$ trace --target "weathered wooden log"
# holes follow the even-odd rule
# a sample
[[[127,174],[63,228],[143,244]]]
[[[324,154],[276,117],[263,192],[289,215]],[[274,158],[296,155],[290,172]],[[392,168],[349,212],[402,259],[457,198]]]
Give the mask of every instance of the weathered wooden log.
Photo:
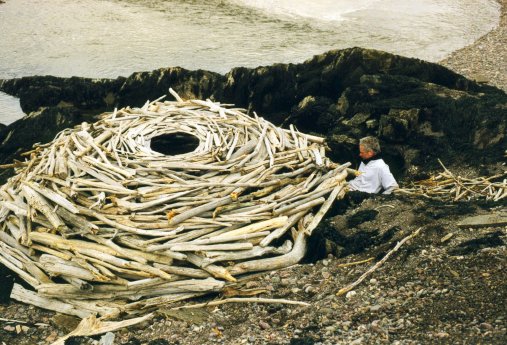
[[[277,257],[255,260],[239,263],[228,269],[231,275],[235,275],[244,274],[250,272],[257,272],[269,270],[274,270],[291,266],[298,263],[304,256],[306,252],[306,237],[303,231],[300,231],[297,236],[291,252]]]
[[[24,195],[30,205],[31,206],[41,212],[51,224],[56,231],[64,232],[68,228],[65,224],[53,211],[47,201],[39,194],[31,188],[26,185],[22,185],[21,188]]]

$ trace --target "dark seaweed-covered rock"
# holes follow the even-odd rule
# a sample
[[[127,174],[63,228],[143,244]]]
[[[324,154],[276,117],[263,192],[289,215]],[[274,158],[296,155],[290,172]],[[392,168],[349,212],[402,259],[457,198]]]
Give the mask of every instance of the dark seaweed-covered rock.
[[[67,78],[48,76],[35,76],[4,80],[0,80],[0,89],[4,92],[19,98],[21,109],[28,114],[39,109],[41,107],[71,107],[83,110],[91,110],[99,112],[105,109],[109,109],[117,103],[117,93],[120,86],[124,84],[125,78],[121,77],[114,79],[96,79],[75,77]]]
[[[106,79],[39,77],[28,77],[0,81],[0,91],[19,97],[22,108],[27,113],[40,113],[43,106],[53,113],[68,113],[70,117],[60,122],[45,121],[41,137],[29,131],[31,121],[38,121],[29,115],[21,126],[15,123],[0,131],[0,163],[9,163],[19,152],[29,149],[36,141],[47,141],[65,126],[71,126],[102,112],[127,105],[138,106],[167,93],[170,86],[185,98],[209,98],[225,103],[232,103],[258,113],[278,125],[295,124],[299,130],[325,136],[331,150],[330,157],[337,162],[350,161],[357,165],[357,142],[364,135],[375,135],[380,137],[384,158],[397,178],[410,173],[415,176],[439,168],[437,158],[443,159],[447,165],[482,164],[487,166],[502,160],[506,144],[507,114],[507,95],[502,91],[490,86],[478,84],[439,65],[369,49],[351,48],[328,52],[314,57],[300,64],[278,64],[250,69],[241,67],[233,69],[224,75],[201,70],[191,71],[175,67],[135,73],[126,78]]]

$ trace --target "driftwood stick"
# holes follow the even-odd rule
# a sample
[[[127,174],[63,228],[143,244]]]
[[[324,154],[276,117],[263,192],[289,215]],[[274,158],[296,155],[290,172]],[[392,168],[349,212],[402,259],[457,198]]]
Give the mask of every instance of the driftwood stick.
[[[47,298],[40,296],[36,293],[23,288],[20,284],[14,284],[10,297],[13,299],[23,303],[31,304],[44,309],[56,311],[62,313],[76,316],[82,318],[84,318],[92,314],[90,311],[78,309],[74,308],[71,304],[65,303],[58,300],[54,299]]]
[[[358,265],[370,262],[370,261],[374,260],[374,257],[370,257],[370,258],[363,260],[352,262],[350,262],[339,264],[335,267],[342,268],[343,268],[351,266]]]
[[[324,216],[330,208],[339,195],[344,195],[344,184],[335,187],[328,198],[321,207],[315,216],[307,227],[306,226],[305,233],[310,237],[313,231],[318,225]]]
[[[388,252],[383,258],[372,266],[355,281],[354,282],[339,290],[336,294],[338,296],[342,295],[350,291],[360,284],[364,279],[381,266],[384,262],[388,260],[390,256],[398,250],[404,243],[418,235],[422,228],[418,228],[418,229],[408,236],[407,236],[397,243],[395,247]]]
[[[292,251],[286,254],[277,257],[255,260],[239,263],[229,268],[229,272],[234,275],[244,274],[245,273],[279,269],[293,265],[299,262],[304,256],[306,252],[306,239],[303,232],[299,232],[296,238]]]
[[[190,309],[207,307],[220,305],[230,303],[254,303],[277,304],[284,304],[306,306],[310,306],[311,304],[305,302],[295,301],[284,299],[278,299],[256,298],[252,298],[245,297],[241,298],[230,298],[222,300],[212,301],[204,303],[195,304],[171,308],[171,310]]]
[[[32,189],[26,185],[22,185],[21,188],[25,197],[30,205],[42,213],[55,229],[59,231],[64,231],[68,228],[63,221],[54,213],[52,209],[46,200],[42,196]]]

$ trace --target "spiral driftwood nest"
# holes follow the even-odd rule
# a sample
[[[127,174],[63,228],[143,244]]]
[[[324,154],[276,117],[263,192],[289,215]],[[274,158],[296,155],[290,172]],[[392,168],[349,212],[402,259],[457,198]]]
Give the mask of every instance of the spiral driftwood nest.
[[[228,109],[210,101],[183,101],[175,93],[176,102],[149,102],[142,108],[126,108],[102,115],[99,122],[61,131],[51,143],[35,146],[24,163],[17,162],[16,175],[0,188],[0,262],[15,272],[34,288],[35,292],[15,285],[11,298],[61,312],[84,317],[91,314],[116,315],[120,312],[137,313],[211,292],[218,292],[246,273],[278,269],[297,263],[305,253],[305,239],[317,225],[334,200],[342,195],[347,164],[338,167],[326,158],[323,139],[298,132],[295,128],[282,129],[259,117],[249,117],[239,109]],[[197,139],[197,147],[191,152],[169,156],[152,150],[150,144],[155,138],[165,136],[189,135]]]

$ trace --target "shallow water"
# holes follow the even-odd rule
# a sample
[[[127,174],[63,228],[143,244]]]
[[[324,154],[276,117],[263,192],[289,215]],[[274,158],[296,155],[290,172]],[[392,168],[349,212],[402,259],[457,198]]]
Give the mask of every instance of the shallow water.
[[[85,2],[74,0],[8,0],[0,8],[0,79],[34,75],[105,77],[129,76],[132,72],[171,66],[180,66],[190,69],[204,69],[224,73],[236,66],[254,67],[279,62],[300,62],[327,50],[358,46],[373,48],[432,61],[438,61],[451,52],[473,42],[498,24],[499,6],[494,0],[309,0],[229,0],[183,0],[173,1],[151,0],[89,0]],[[22,116],[16,101],[0,93],[0,122],[9,123]]]

